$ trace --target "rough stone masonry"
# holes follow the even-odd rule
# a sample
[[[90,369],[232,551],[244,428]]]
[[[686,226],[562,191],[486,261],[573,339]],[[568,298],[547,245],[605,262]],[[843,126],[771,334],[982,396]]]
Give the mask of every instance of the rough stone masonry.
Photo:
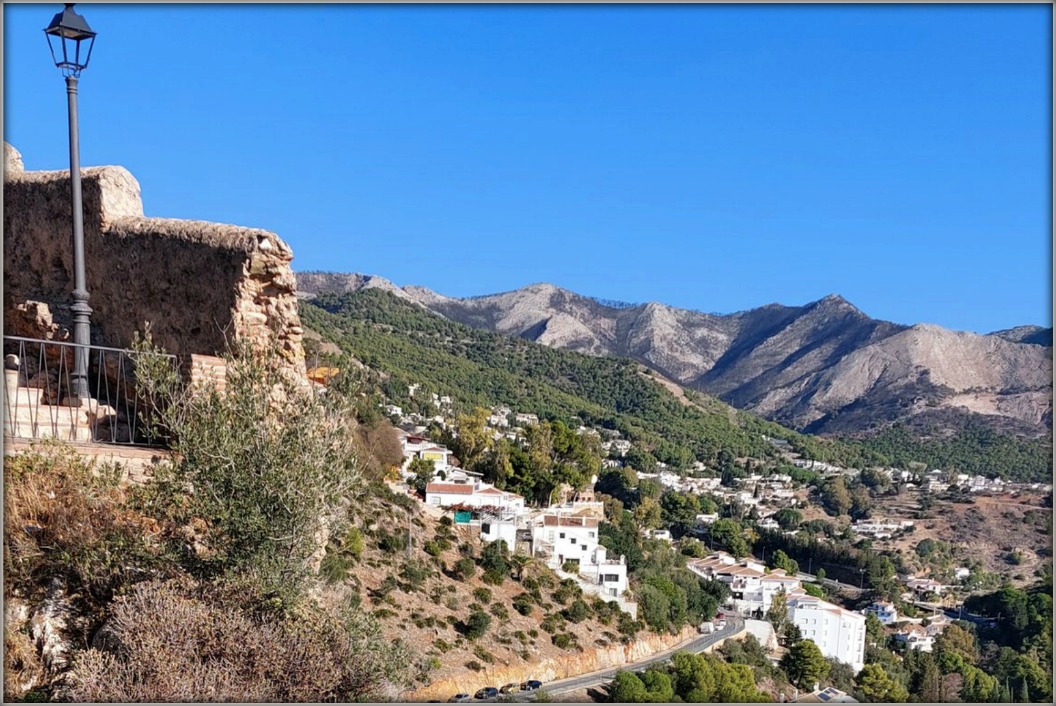
[[[292,373],[304,378],[303,330],[298,314],[291,248],[275,234],[264,230],[201,221],[144,217],[139,182],[121,166],[102,166],[82,169],[86,271],[92,313],[91,343],[125,349],[149,321],[156,344],[188,360],[191,354],[221,355],[229,341],[258,346],[274,341]],[[26,171],[18,151],[4,143],[4,333],[50,339],[68,339],[72,318],[70,309],[73,273],[69,171]]]

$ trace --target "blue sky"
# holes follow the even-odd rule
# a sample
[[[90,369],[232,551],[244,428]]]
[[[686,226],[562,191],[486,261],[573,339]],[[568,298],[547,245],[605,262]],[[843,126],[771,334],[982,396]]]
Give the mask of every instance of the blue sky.
[[[91,65],[82,77],[80,95],[82,165],[123,164],[140,180],[147,215],[211,220],[267,228],[292,244],[296,269],[364,272],[458,296],[498,292],[544,280],[601,299],[658,302],[724,314],[773,302],[803,305],[835,291],[875,318],[985,332],[1021,324],[1051,325],[1051,10],[1048,5],[870,6],[241,6],[79,5],[78,9],[99,34]],[[41,31],[61,5],[4,5],[4,138],[20,150],[29,169],[67,169],[65,92]]]

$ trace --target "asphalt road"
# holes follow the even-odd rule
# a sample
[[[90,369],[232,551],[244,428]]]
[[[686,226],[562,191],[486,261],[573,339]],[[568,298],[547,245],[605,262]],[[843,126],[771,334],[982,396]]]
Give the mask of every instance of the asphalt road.
[[[844,583],[827,578],[822,581],[824,585],[835,588],[841,591],[845,591],[855,597],[857,597],[866,590],[852,584]],[[813,583],[817,583],[817,579],[815,575],[808,574],[800,572],[796,574],[796,578]]]
[[[744,623],[742,619],[731,615],[727,619],[727,627],[713,633],[700,636],[676,647],[638,662],[630,663],[614,668],[543,684],[542,689],[551,694],[558,694],[587,688],[606,683],[612,679],[618,671],[632,670],[636,671],[650,666],[668,661],[673,654],[679,651],[699,652],[722,640],[738,634],[744,630]]]

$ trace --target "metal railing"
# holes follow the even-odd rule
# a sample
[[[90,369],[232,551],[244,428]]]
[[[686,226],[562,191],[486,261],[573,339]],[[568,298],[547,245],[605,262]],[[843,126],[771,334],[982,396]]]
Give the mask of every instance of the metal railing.
[[[159,446],[163,443],[152,435],[150,427],[144,421],[145,404],[137,390],[135,353],[129,350],[92,345],[80,346],[71,342],[33,339],[15,336],[3,336],[4,378],[3,400],[4,436],[18,439],[37,439],[51,437],[66,441]],[[89,398],[81,399],[74,395],[76,360],[79,351],[87,356],[88,386]],[[175,355],[157,354],[174,366],[178,364]]]

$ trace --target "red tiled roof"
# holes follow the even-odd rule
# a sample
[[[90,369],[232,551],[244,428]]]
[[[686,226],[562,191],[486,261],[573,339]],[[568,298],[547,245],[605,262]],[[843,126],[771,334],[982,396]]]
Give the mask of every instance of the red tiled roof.
[[[466,484],[429,483],[426,487],[426,493],[439,493],[472,495],[474,486]]]

